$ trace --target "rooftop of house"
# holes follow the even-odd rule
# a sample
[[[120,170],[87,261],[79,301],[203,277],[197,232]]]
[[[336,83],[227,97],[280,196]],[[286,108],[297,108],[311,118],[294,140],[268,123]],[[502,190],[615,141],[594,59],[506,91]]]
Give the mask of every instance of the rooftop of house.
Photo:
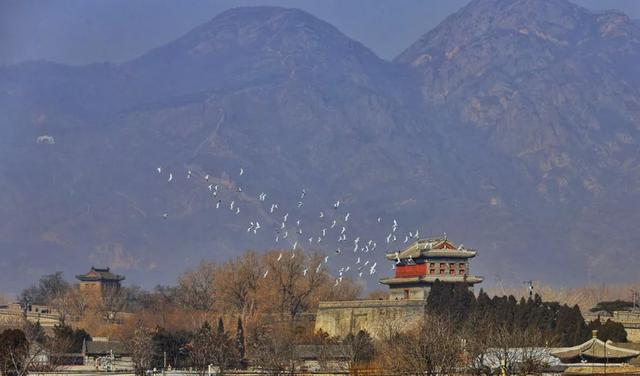
[[[444,236],[433,237],[417,240],[405,248],[399,251],[387,253],[386,258],[390,260],[402,260],[428,258],[463,258],[465,259],[475,257],[477,250],[465,248],[463,244],[457,245]]]
[[[583,359],[588,360],[593,359],[598,360],[619,361],[624,362],[639,356],[640,355],[640,351],[628,348],[624,348],[616,345],[609,341],[605,342],[599,339],[598,339],[595,334],[593,338],[581,344],[572,347],[558,348],[552,351],[551,354],[565,362],[573,362],[577,359]]]
[[[84,274],[76,275],[77,279],[84,282],[87,281],[114,281],[118,282],[124,280],[126,277],[112,273],[108,267],[104,268],[97,268],[92,266],[90,271]]]
[[[90,341],[85,341],[83,344],[83,348],[82,353],[87,356],[101,356],[110,355],[112,352],[114,356],[124,356],[129,354],[124,343],[117,341],[113,341],[107,340],[100,338],[96,338],[96,340]]]

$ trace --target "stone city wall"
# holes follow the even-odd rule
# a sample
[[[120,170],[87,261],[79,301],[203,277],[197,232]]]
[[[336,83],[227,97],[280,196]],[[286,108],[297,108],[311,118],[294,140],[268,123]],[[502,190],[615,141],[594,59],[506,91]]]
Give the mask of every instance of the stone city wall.
[[[332,336],[343,337],[350,333],[354,334],[361,330],[365,330],[374,338],[381,338],[387,330],[401,330],[414,326],[419,319],[425,314],[426,302],[421,299],[409,299],[407,300],[371,300],[349,301],[334,301],[320,302],[315,323],[315,331],[321,330]]]
[[[640,342],[640,311],[614,311],[612,321],[620,323],[624,326],[625,330],[627,333],[627,340],[631,342]]]

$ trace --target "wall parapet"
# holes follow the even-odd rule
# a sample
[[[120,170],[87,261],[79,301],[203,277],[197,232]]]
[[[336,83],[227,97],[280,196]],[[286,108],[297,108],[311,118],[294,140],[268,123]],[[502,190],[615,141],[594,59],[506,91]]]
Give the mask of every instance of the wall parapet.
[[[426,305],[426,301],[422,299],[405,299],[403,300],[366,300],[344,301],[323,301],[319,302],[319,309],[338,308],[369,308],[398,307],[417,307]]]

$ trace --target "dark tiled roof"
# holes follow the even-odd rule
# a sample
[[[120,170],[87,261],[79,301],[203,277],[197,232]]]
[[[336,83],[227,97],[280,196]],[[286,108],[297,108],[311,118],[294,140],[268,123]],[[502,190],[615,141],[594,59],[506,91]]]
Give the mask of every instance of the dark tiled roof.
[[[404,260],[410,258],[414,259],[427,258],[459,258],[466,259],[475,257],[478,251],[466,248],[462,245],[456,245],[449,240],[443,237],[444,238],[434,238],[420,239],[415,241],[403,249],[396,252],[385,253],[386,259],[393,260],[397,258]]]
[[[122,281],[126,277],[112,273],[109,268],[98,268],[92,267],[90,271],[84,274],[80,275],[76,275],[76,278],[81,281]]]
[[[112,350],[114,355],[119,356],[128,355],[129,353],[125,346],[122,342],[114,341],[86,341],[85,344],[83,353],[86,355],[96,356],[97,355],[108,355]]]
[[[296,345],[294,351],[298,359],[309,360],[322,359],[320,358],[337,360],[338,359],[349,359],[347,346],[342,345]]]

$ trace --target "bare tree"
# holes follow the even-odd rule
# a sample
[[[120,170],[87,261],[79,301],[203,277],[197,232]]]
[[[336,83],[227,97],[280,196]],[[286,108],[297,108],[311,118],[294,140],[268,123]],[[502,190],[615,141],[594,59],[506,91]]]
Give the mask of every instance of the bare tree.
[[[79,291],[79,287],[76,285],[68,291],[66,301],[70,306],[70,312],[72,315],[74,320],[78,320],[83,317],[89,306],[89,300],[86,295]]]
[[[340,301],[355,300],[360,297],[364,289],[363,284],[345,276],[339,283],[337,287],[334,283],[325,283],[320,290],[319,295],[321,300]]]
[[[75,293],[75,289],[71,288],[64,293],[57,296],[50,301],[50,305],[58,316],[59,320],[62,325],[66,325],[68,318],[75,318],[76,309],[75,304],[78,297],[75,295],[81,295]]]
[[[427,316],[414,331],[402,333],[397,333],[384,341],[381,346],[380,354],[380,360],[383,366],[394,374],[433,375],[449,375],[461,361],[462,350],[462,340],[455,332],[450,322],[444,318],[436,316]]]
[[[296,335],[290,322],[280,322],[272,325],[261,325],[255,329],[251,335],[250,346],[253,362],[263,372],[269,375],[295,375],[298,364],[295,351]]]
[[[355,335],[351,334],[347,335],[342,342],[342,348],[344,351],[343,355],[347,358],[349,369],[353,368],[355,366],[371,362],[375,356],[375,349],[373,341],[369,334],[366,331],[360,330]]]
[[[132,333],[126,333],[129,334],[122,339],[126,347],[131,354],[132,361],[136,375],[144,375],[146,370],[150,369],[155,352],[153,337],[151,332],[145,328],[142,322],[139,320]]]
[[[192,342],[191,359],[200,375],[204,375],[210,365],[217,366],[219,370],[218,374],[223,374],[230,367],[238,362],[237,352],[233,342],[222,326],[222,320],[220,320],[217,329],[213,329],[208,322],[205,322],[199,330],[195,334]]]
[[[254,251],[249,251],[238,257],[225,263],[220,269],[216,276],[216,289],[220,295],[220,301],[224,306],[226,312],[232,313],[240,315],[243,321],[247,321],[247,317],[255,314],[257,307],[256,297],[259,281],[262,275],[262,267],[259,256]]]
[[[49,304],[54,299],[64,294],[69,289],[70,285],[64,278],[62,272],[59,271],[54,273],[41,276],[37,285],[35,284],[24,290],[20,295],[18,300],[22,302],[27,302],[33,304]]]
[[[486,355],[491,358],[502,367],[504,368],[507,375],[520,375],[541,374],[543,370],[547,367],[546,358],[548,352],[547,341],[543,332],[536,328],[532,327],[522,328],[517,327],[511,328],[503,325],[496,328],[492,335],[493,343],[493,347],[489,348]]]
[[[195,269],[187,271],[180,276],[178,280],[178,295],[179,301],[185,308],[203,311],[208,311],[212,310],[214,306],[215,288],[215,279],[218,268],[216,264],[211,262],[202,261]]]
[[[212,328],[208,322],[204,322],[201,328],[194,334],[191,345],[190,359],[200,375],[205,375],[208,367],[212,362],[216,348],[215,334]]]
[[[102,314],[105,320],[110,323],[116,323],[118,319],[117,315],[125,310],[127,306],[127,297],[120,288],[116,287],[104,289],[98,303],[98,309]]]
[[[495,331],[495,327],[491,320],[479,315],[473,315],[466,321],[461,329],[461,335],[463,339],[465,362],[467,372],[475,376],[490,375],[492,371],[490,366],[488,352],[490,348],[494,345],[494,341],[493,336]]]
[[[266,278],[262,279],[261,294],[265,305],[277,313],[289,315],[293,319],[300,313],[307,310],[317,304],[319,290],[328,283],[329,279],[325,270],[321,268],[323,259],[321,254],[306,255],[301,251],[290,251],[283,258],[280,251],[271,251],[263,256],[265,266],[269,272]]]

